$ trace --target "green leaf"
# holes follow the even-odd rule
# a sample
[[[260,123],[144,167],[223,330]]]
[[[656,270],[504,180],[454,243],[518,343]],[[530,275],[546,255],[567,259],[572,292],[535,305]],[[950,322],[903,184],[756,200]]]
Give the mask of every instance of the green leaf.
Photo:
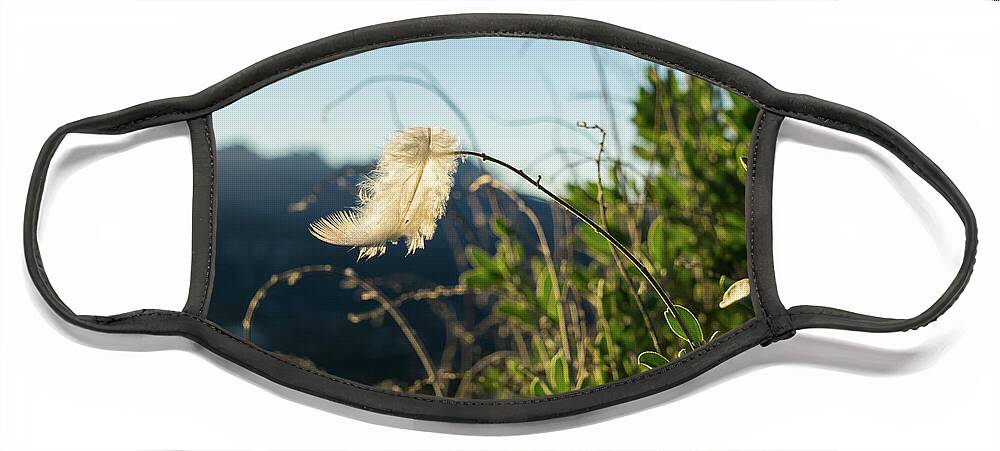
[[[562,351],[558,351],[553,357],[546,368],[546,377],[553,392],[558,393],[563,393],[571,390],[571,384],[568,364],[563,355]]]
[[[577,233],[590,252],[595,256],[610,256],[611,249],[611,245],[605,237],[588,225],[583,224],[577,227]]]
[[[543,311],[554,320],[557,321],[562,317],[562,310],[560,301],[556,295],[556,286],[550,272],[544,266],[537,270],[536,281],[536,297]]]
[[[501,270],[494,259],[482,249],[473,245],[466,246],[466,254],[469,261],[474,267],[497,273],[501,273]]]
[[[661,269],[670,267],[669,260],[669,250],[667,245],[666,228],[666,224],[663,217],[659,215],[652,223],[649,228],[647,236],[647,244],[649,253],[654,263]]]
[[[656,159],[657,155],[654,151],[643,146],[639,146],[633,145],[633,152],[641,158],[646,160],[653,161]]]
[[[603,366],[595,368],[592,374],[592,379],[595,385],[602,385],[608,381],[605,375],[605,370]]]
[[[491,223],[491,227],[495,235],[501,238],[509,238],[514,236],[514,231],[510,225],[506,221],[502,216],[496,216]]]
[[[668,359],[664,356],[654,351],[644,351],[638,355],[637,360],[638,364],[646,369],[650,369],[658,367],[668,363]]]
[[[721,221],[723,225],[731,227],[737,229],[741,229],[741,230],[745,228],[745,215],[741,212],[727,211],[729,212],[722,212],[721,217]]]
[[[589,286],[590,278],[583,270],[575,266],[570,268],[569,274],[571,283],[575,286],[575,289],[581,292],[585,292],[589,290]]]
[[[525,374],[522,370],[522,364],[515,358],[511,357],[506,360],[505,365],[507,372],[512,375],[515,380],[521,381],[525,380]]]
[[[663,174],[658,179],[658,184],[662,187],[669,198],[683,209],[688,209],[691,205],[692,197],[684,186],[675,178],[665,174]]]
[[[487,367],[483,372],[479,379],[480,384],[489,391],[494,392],[500,389],[501,384],[500,379],[501,375],[499,370],[495,367]]]
[[[500,285],[504,282],[502,276],[498,273],[481,268],[476,268],[465,272],[461,276],[461,282],[467,287],[477,289],[485,289]]]
[[[733,282],[733,280],[724,275],[722,275],[719,280],[719,288],[720,292],[725,292],[725,291]]]
[[[531,344],[535,359],[539,362],[546,362],[550,360],[549,354],[547,349],[540,335],[534,333],[531,337]]]
[[[496,311],[500,312],[508,317],[513,318],[518,320],[526,326],[533,327],[537,324],[538,319],[535,313],[525,306],[515,301],[509,300],[501,300],[496,305]]]
[[[504,239],[497,246],[497,256],[496,261],[501,270],[506,274],[512,274],[521,264],[524,257],[524,252],[523,248],[519,242],[514,240]]]
[[[596,335],[594,343],[598,346],[599,352],[603,355],[611,356],[614,352],[614,345],[610,336],[605,334],[604,332],[601,332]]]
[[[690,338],[686,336],[678,320],[673,317],[669,310],[665,311],[664,315],[672,332],[680,338],[696,346],[702,344],[704,340],[703,332],[700,323],[692,312],[685,307],[675,304],[674,307],[686,327],[692,335]]]
[[[531,382],[528,389],[532,396],[539,397],[548,396],[553,394],[551,390],[543,381],[536,376]]]
[[[696,244],[697,240],[696,234],[689,226],[682,224],[673,224],[670,228],[669,234],[667,236],[667,241],[670,249],[675,252],[680,253],[679,250],[686,249],[690,246]]]
[[[725,292],[719,305],[722,308],[727,307],[749,296],[751,287],[749,279],[742,279],[732,284]]]

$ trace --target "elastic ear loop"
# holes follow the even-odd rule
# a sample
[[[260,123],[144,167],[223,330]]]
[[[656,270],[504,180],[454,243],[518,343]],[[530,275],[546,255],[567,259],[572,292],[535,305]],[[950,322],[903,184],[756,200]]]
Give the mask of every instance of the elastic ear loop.
[[[165,333],[169,331],[150,330],[146,320],[155,315],[179,316],[180,312],[165,310],[147,309],[110,316],[80,315],[67,306],[52,287],[43,265],[37,236],[39,218],[44,189],[50,163],[63,139],[70,133],[117,135],[178,121],[169,114],[165,114],[152,120],[129,120],[130,118],[150,111],[149,106],[145,104],[118,112],[84,119],[61,126],[46,140],[36,160],[29,184],[25,209],[23,228],[23,246],[29,274],[42,297],[61,318],[70,323],[89,329],[110,332]]]
[[[940,168],[902,135],[884,123],[865,113],[838,105],[831,104],[830,108],[837,110],[832,115],[844,121],[840,121],[781,110],[784,115],[865,137],[885,148],[917,174],[947,200],[964,224],[966,239],[962,264],[952,282],[940,297],[925,311],[911,318],[903,319],[887,318],[862,314],[830,307],[805,305],[791,307],[787,311],[793,329],[826,328],[880,333],[905,331],[920,328],[934,321],[952,306],[968,283],[973,269],[978,241],[976,220],[973,211],[964,196]]]

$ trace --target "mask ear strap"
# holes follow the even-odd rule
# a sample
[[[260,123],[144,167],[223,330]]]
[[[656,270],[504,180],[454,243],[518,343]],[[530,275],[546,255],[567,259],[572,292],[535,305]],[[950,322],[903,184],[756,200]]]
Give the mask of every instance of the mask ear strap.
[[[886,318],[856,313],[830,307],[803,305],[792,307],[787,310],[793,329],[826,328],[872,332],[894,332],[912,330],[933,322],[952,306],[970,280],[975,259],[977,244],[977,224],[972,210],[964,196],[940,168],[902,135],[884,123],[865,113],[844,106],[802,95],[794,95],[788,103],[791,111],[777,110],[780,114],[864,137],[885,148],[912,170],[944,197],[953,208],[965,226],[966,239],[963,260],[955,278],[941,296],[925,311],[911,318],[904,319]]]
[[[165,310],[146,309],[110,316],[80,315],[67,306],[52,286],[43,265],[38,242],[38,225],[44,188],[50,164],[60,144],[69,133],[116,135],[191,118],[195,113],[177,111],[170,107],[183,98],[172,98],[140,105],[116,112],[79,120],[59,127],[44,143],[35,163],[28,189],[23,226],[23,245],[29,275],[47,304],[65,321],[84,328],[106,332],[162,334],[176,334],[191,321],[182,319],[185,313]]]

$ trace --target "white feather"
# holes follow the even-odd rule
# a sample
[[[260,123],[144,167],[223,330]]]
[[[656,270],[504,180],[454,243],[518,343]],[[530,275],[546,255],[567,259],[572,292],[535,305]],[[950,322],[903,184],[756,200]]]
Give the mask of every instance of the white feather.
[[[358,205],[350,210],[340,211],[314,221],[310,226],[310,234],[323,241],[335,245],[360,247],[359,260],[384,255],[388,243],[396,243],[401,237],[406,239],[407,255],[424,247],[424,242],[434,236],[437,221],[444,215],[446,204],[453,186],[457,162],[458,139],[445,129],[413,127],[398,131],[386,145],[376,167],[358,186]]]

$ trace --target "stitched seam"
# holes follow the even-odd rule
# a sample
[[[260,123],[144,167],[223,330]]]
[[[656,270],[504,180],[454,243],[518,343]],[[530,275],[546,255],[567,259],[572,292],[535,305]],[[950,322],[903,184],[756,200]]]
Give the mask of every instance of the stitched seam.
[[[825,311],[813,312],[790,312],[789,316],[818,315],[830,316],[854,319],[861,321],[872,321],[887,320],[894,321],[897,319],[875,317],[875,319],[869,318],[858,318],[856,314],[849,312],[830,311],[825,307],[817,307]]]
[[[336,377],[330,374],[310,369],[280,358],[260,348],[243,341],[211,323],[197,316],[185,312],[153,311],[141,310],[136,312],[110,318],[105,324],[138,317],[156,317],[160,316],[181,317],[192,319],[221,335],[281,363],[331,381],[367,391],[397,397],[435,403],[471,406],[479,405],[490,406],[532,404],[571,398],[594,393],[629,384],[670,372],[699,357],[756,326],[760,322],[752,320],[711,343],[665,366],[639,374],[630,378],[590,389],[577,391],[560,395],[537,398],[503,401],[488,401],[460,400],[449,398],[425,398],[407,394],[390,392]]]
[[[215,236],[215,165],[216,165],[214,148],[210,132],[209,121],[207,117],[203,119],[204,125],[206,142],[208,146],[208,150],[210,163],[209,188],[208,223],[208,244],[207,260],[203,293],[197,316],[202,316],[204,312],[204,308],[207,302],[212,271]]]
[[[750,207],[750,223],[751,227],[750,240],[750,262],[753,275],[752,279],[754,284],[753,291],[756,295],[764,315],[764,320],[772,337],[775,337],[774,328],[771,320],[772,316],[767,312],[767,306],[760,292],[758,277],[755,241],[757,227],[756,223],[755,206],[756,179],[759,155],[759,144],[761,137],[762,128],[767,116],[767,111],[763,110],[757,126],[753,149],[753,156],[750,180]]]

